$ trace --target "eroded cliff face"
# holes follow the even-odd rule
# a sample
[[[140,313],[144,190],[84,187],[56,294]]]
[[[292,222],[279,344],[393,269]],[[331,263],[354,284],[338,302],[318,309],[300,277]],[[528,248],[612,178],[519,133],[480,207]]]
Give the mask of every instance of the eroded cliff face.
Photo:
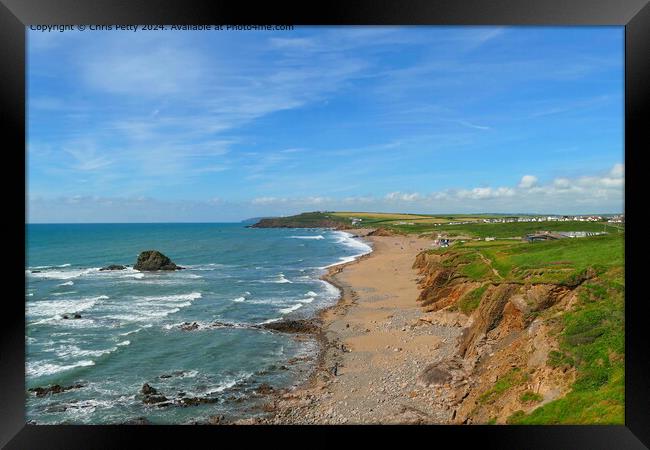
[[[451,370],[454,382],[441,386],[440,395],[450,399],[449,407],[454,409],[453,423],[506,423],[507,418],[517,410],[528,412],[567,393],[575,378],[575,369],[550,367],[547,363],[549,353],[559,347],[552,324],[576,300],[575,286],[513,282],[501,279],[497,273],[485,280],[472,279],[462,272],[463,262],[455,262],[453,252],[442,254],[422,252],[417,257],[413,267],[419,270],[421,294],[417,300],[436,322],[450,322],[444,317],[454,317],[453,325],[462,327],[463,331],[457,343],[456,364]]]

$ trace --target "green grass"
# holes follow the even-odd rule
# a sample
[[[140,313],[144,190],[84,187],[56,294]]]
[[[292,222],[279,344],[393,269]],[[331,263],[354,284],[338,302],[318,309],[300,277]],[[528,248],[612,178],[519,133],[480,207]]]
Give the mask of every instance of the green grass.
[[[427,233],[438,232],[452,237],[457,236],[465,236],[469,238],[482,238],[486,237],[507,238],[521,238],[527,234],[545,230],[550,231],[605,231],[616,233],[623,229],[622,225],[614,225],[604,222],[582,222],[578,221],[558,222],[553,221],[545,222],[482,223],[482,219],[504,218],[504,215],[480,214],[441,215],[367,212],[351,212],[315,211],[292,216],[269,219],[276,226],[317,227],[323,226],[328,227],[339,225],[352,228],[351,219],[356,217],[363,220],[354,227],[384,227],[404,233]],[[454,225],[448,224],[456,221],[470,221],[473,223]]]
[[[530,391],[525,391],[519,398],[520,401],[524,403],[537,403],[542,401],[544,397],[537,393]]]
[[[470,241],[447,248],[430,250],[431,252],[454,257],[452,261],[443,263],[458,266],[458,260],[465,264],[457,270],[474,281],[495,281],[494,268],[500,275],[499,281],[536,284],[545,283],[575,286],[591,273],[603,273],[611,268],[623,266],[624,256],[623,252],[624,234],[610,234],[584,238],[571,238],[534,243],[515,241]],[[479,252],[484,258],[478,257]]]
[[[555,350],[549,352],[547,361],[547,365],[554,368],[569,368],[575,366],[575,360],[569,355],[563,352]]]
[[[458,236],[463,236],[481,238],[489,237],[502,238],[520,238],[539,231],[588,231],[599,232],[606,231],[615,234],[618,230],[603,222],[586,222],[574,221],[560,222],[550,221],[548,222],[523,222],[501,223],[477,223],[454,225],[445,224],[435,225],[432,223],[423,223],[413,222],[413,225],[402,225],[390,224],[389,226],[397,228],[410,233],[421,233],[436,232],[447,235],[451,237]]]
[[[615,268],[599,276],[597,280],[586,283],[580,287],[579,300],[575,308],[563,316],[561,325],[560,340],[560,351],[550,352],[547,364],[553,367],[576,367],[577,375],[571,391],[564,397],[551,402],[536,409],[529,414],[518,412],[509,418],[509,423],[520,424],[624,424],[624,290],[623,271]]]
[[[469,314],[476,309],[479,305],[481,301],[482,297],[486,290],[488,286],[487,285],[483,285],[469,292],[461,298],[458,302],[458,308],[465,314]]]
[[[493,387],[481,394],[478,399],[479,403],[484,404],[492,403],[508,390],[513,387],[521,384],[528,380],[528,375],[519,368],[513,368],[505,375],[498,380],[496,382]]]
[[[475,260],[462,267],[460,271],[464,275],[473,280],[482,280],[492,274],[490,266],[485,262],[478,258],[475,259]]]
[[[577,300],[569,311],[553,310],[551,314],[535,313],[551,327],[560,347],[548,354],[547,365],[562,371],[575,370],[576,379],[565,396],[540,406],[529,413],[518,411],[508,418],[508,423],[519,424],[622,424],[624,419],[624,232],[609,235],[541,242],[532,244],[519,241],[470,241],[447,248],[428,250],[442,256],[441,264],[472,281],[484,282],[482,286],[469,292],[456,303],[455,308],[469,314],[478,307],[488,285],[502,282],[528,284],[543,283],[562,285],[575,289]],[[527,375],[520,370],[514,369],[478,397],[479,405],[492,404],[508,390],[524,382]],[[537,394],[528,391],[519,398],[524,404],[533,405],[541,400]],[[492,269],[496,270],[500,276],[496,277]]]

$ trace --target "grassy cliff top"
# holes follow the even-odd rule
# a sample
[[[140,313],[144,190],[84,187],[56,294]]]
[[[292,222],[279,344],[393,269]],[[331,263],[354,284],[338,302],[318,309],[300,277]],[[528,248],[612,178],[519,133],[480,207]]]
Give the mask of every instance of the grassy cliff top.
[[[428,252],[444,256],[440,263],[473,280],[485,283],[459,300],[459,308],[468,313],[478,308],[489,283],[546,283],[562,285],[576,289],[577,299],[567,310],[552,310],[539,312],[539,318],[550,326],[558,340],[559,348],[550,352],[546,364],[554,368],[574,368],[577,372],[575,381],[566,395],[527,412],[521,410],[514,413],[507,421],[512,424],[622,424],[624,419],[624,313],[625,291],[624,264],[624,233],[608,235],[532,243],[509,241],[470,241]]]
[[[505,240],[485,241],[468,241],[456,244],[450,247],[430,250],[430,252],[445,255],[444,264],[456,266],[462,274],[477,281],[544,283],[571,285],[577,283],[588,270],[597,273],[603,273],[624,265],[624,233],[581,238],[570,238],[532,243]]]

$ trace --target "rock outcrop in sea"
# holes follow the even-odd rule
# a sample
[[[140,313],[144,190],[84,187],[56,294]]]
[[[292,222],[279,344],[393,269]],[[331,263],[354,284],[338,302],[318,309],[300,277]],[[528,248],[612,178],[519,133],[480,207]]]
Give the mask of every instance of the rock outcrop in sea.
[[[180,270],[184,268],[179,266],[172,262],[170,258],[156,250],[148,250],[140,253],[136,262],[133,268],[140,271],[156,271],[161,270],[165,271]]]
[[[100,271],[106,271],[121,270],[125,270],[127,266],[115,264],[112,264],[101,268]]]
[[[262,328],[287,333],[296,333],[315,334],[320,331],[321,322],[317,319],[298,319],[296,320],[286,320],[268,323],[261,325]]]
[[[32,388],[28,389],[29,392],[33,392],[38,397],[43,397],[49,394],[56,394],[64,392],[73,389],[77,389],[83,387],[83,385],[78,383],[73,385],[67,386],[63,386],[56,384],[44,387],[40,387]]]

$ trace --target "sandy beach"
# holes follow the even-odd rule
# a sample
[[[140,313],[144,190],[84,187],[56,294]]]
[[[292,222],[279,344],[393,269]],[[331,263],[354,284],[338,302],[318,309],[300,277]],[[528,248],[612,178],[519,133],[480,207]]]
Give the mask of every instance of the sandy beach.
[[[372,245],[373,252],[349,263],[333,267],[324,278],[340,288],[343,294],[337,305],[322,312],[323,327],[321,333],[322,349],[316,369],[309,383],[301,388],[281,394],[267,407],[273,413],[269,423],[299,424],[380,423],[449,423],[452,413],[449,401],[444,392],[418,384],[418,376],[429,364],[443,360],[452,356],[460,330],[456,315],[447,313],[445,322],[431,321],[431,314],[425,314],[416,302],[419,292],[417,285],[417,271],[412,268],[416,255],[431,245],[431,240],[409,236],[368,236],[362,238]],[[364,236],[371,230],[352,230],[359,236]]]

